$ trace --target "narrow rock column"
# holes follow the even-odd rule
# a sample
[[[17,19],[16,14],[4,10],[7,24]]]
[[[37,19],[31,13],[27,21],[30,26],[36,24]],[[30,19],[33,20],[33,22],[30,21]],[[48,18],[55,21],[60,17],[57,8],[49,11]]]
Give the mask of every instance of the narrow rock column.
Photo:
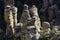
[[[22,23],[23,23],[24,26],[26,26],[28,21],[27,20],[31,19],[28,8],[28,5],[25,4],[24,7],[22,14],[20,21]]]
[[[32,18],[36,19],[35,20],[35,24],[34,24],[37,30],[40,32],[41,24],[41,22],[38,14],[38,10],[35,6],[34,4],[30,10],[31,14],[32,14]]]
[[[6,23],[7,23],[6,34],[10,36],[14,34],[14,29],[13,26],[14,28],[14,24],[13,13],[12,15],[13,11],[12,13],[12,8],[14,5],[14,0],[4,0],[5,5],[4,16]]]
[[[14,28],[13,21],[14,21],[13,18],[11,7],[12,6],[8,5],[5,7],[5,14],[4,12],[5,16],[4,15],[5,19],[5,20],[7,24],[7,29],[6,30],[9,34],[9,29],[10,31],[12,27],[12,31],[14,35],[14,31],[13,26]]]
[[[35,20],[35,21],[34,25],[36,29],[35,32],[34,36],[36,39],[37,40],[39,37],[41,35],[37,32],[40,32],[41,24],[41,22],[38,14],[38,10],[35,5],[33,5],[30,10],[31,15],[32,13],[32,18],[36,19]]]
[[[22,39],[27,40],[25,39],[26,37],[27,32],[26,34],[27,29],[26,29],[28,22],[28,20],[32,19],[31,18],[29,13],[28,6],[27,4],[24,4],[24,6],[22,14],[20,21],[21,24],[22,22],[23,26],[21,26],[21,30],[22,34],[21,32],[22,36],[21,35]]]
[[[11,9],[10,16],[9,18],[11,23],[10,24],[12,28],[13,34],[15,33],[14,30],[14,21],[12,11]]]
[[[13,13],[14,25],[17,25],[17,8],[16,7],[12,7],[12,13],[13,11],[12,15]]]

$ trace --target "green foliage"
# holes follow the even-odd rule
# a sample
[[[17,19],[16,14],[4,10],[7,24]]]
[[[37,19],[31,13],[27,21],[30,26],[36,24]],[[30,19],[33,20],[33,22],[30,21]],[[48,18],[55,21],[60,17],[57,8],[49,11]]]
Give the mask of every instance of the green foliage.
[[[0,33],[4,32],[2,31],[4,30],[0,29]]]
[[[27,22],[25,21],[22,22],[24,27],[25,26],[27,25]]]
[[[4,30],[0,29],[0,40],[3,40],[3,35],[4,37],[3,31]]]

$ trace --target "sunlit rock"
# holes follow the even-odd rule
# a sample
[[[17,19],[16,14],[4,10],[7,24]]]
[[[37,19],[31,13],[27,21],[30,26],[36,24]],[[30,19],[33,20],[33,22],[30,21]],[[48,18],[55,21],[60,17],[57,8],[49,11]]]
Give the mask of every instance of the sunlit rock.
[[[39,39],[40,35],[38,32],[40,32],[41,24],[41,22],[38,14],[38,10],[34,4],[29,10],[30,14],[31,12],[32,18],[33,20],[34,18],[34,24],[35,28],[34,33],[29,33],[34,36],[32,38],[33,40],[34,38],[36,39],[34,40]]]
[[[28,21],[26,20],[29,20],[31,18],[29,12],[28,7],[29,6],[25,4],[24,7],[22,14],[20,21],[22,23],[23,23],[24,26],[26,26]]]
[[[9,5],[5,6],[4,14],[5,20],[7,24],[6,34],[7,33],[8,35],[8,30],[10,30],[10,32],[12,27],[12,31],[13,33],[14,35],[14,30],[13,27],[14,27],[13,23],[14,25],[13,21],[14,23],[12,11],[11,8],[11,7],[12,6]]]
[[[50,34],[51,30],[50,27],[50,23],[48,22],[44,22],[42,23],[43,31],[47,32],[47,34]]]
[[[33,5],[30,10],[31,15],[32,13],[32,18],[36,19],[35,20],[34,26],[36,26],[37,31],[41,32],[40,31],[41,23],[38,13],[38,10],[35,5]]]

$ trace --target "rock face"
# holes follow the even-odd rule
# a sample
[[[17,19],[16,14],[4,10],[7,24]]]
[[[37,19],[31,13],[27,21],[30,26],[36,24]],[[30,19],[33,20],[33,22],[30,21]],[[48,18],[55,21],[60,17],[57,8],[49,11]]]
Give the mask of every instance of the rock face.
[[[36,5],[33,5],[30,10],[31,15],[32,13],[32,18],[36,19],[35,20],[34,26],[36,27],[37,31],[40,31],[41,26],[41,22],[38,14],[38,9],[34,6]]]
[[[24,26],[26,26],[29,19],[31,18],[29,12],[28,7],[29,6],[25,4],[24,7],[22,14],[20,21],[22,23],[23,23]]]
[[[10,30],[12,28],[13,34],[14,32],[13,25],[14,27],[13,23],[14,19],[13,21],[13,16],[11,8],[10,4],[9,6],[8,4],[5,8],[5,20],[7,24],[7,29],[6,28],[7,32],[10,32],[8,30]],[[10,29],[9,29],[9,28],[10,28]],[[8,33],[7,33],[7,34],[8,34]]]
[[[38,0],[36,1],[36,0],[34,0],[32,1],[32,0],[29,0],[29,1],[28,0],[22,1],[22,0],[20,0],[20,1],[18,0],[18,1],[15,0],[4,0],[5,3],[5,10],[4,10],[5,13],[4,13],[4,18],[5,18],[6,24],[7,24],[6,33],[8,36],[15,35],[15,37],[21,36],[22,33],[22,36],[24,36],[25,37],[25,34],[27,34],[31,36],[32,40],[37,40],[40,37],[40,34],[39,33],[41,30],[40,29],[41,28],[41,22],[38,14],[38,9],[40,10],[40,5],[42,5],[42,8],[41,8],[41,14],[43,14],[41,15],[42,21],[43,22],[42,25],[43,26],[43,30],[45,30],[46,29],[47,33],[49,34],[50,33],[50,25],[52,23],[52,25],[60,25],[60,11],[58,11],[58,8],[56,4],[53,4],[53,2],[52,2],[53,0],[42,0],[43,1],[42,3],[44,4],[38,4],[41,3],[40,0]],[[20,19],[19,23],[17,22],[18,20],[17,20],[17,8],[15,6],[18,6],[19,9],[18,13],[20,13],[18,14],[19,17],[21,17],[21,19],[19,18],[18,19]],[[55,32],[56,31],[55,33],[60,31],[57,31],[58,29],[57,28],[53,28]],[[29,9],[28,5],[31,6],[32,4],[36,4],[34,5]],[[14,1],[19,2],[15,4],[15,6],[14,6]],[[49,22],[52,22],[50,24],[48,22],[44,22],[44,21],[49,21]],[[25,5],[23,6],[24,3],[27,3],[28,5],[25,4]],[[22,12],[22,16],[20,16],[21,15],[21,12]],[[36,6],[39,8],[37,9]],[[23,12],[22,12],[22,9],[23,9]],[[39,3],[37,1],[39,1]],[[23,9],[23,7],[25,8]],[[55,21],[57,22],[55,23]],[[33,2],[35,2],[33,3]],[[35,5],[37,5],[35,6]],[[59,19],[57,20],[57,19]],[[52,27],[51,28],[52,29]],[[22,3],[21,2],[22,2]],[[2,12],[3,13],[3,12]],[[3,14],[2,14],[3,15]],[[20,14],[20,15],[19,14]],[[0,15],[1,16],[1,15]],[[2,18],[3,19],[3,18]],[[0,23],[1,24],[1,23]]]
[[[17,11],[14,9],[17,9],[13,7],[14,5],[14,0],[4,0],[5,5],[4,16],[7,26],[6,31],[6,35],[11,36],[15,33],[13,26],[14,28],[14,20],[13,11]]]
[[[44,22],[42,23],[43,29],[47,29],[50,28],[50,23],[48,22]]]
[[[6,29],[7,31],[6,32],[10,32],[8,30],[11,30],[13,34],[16,33],[14,32],[15,30],[14,30],[14,26],[17,25],[17,8],[16,7],[11,7],[10,5],[8,5],[5,7],[5,20],[7,24],[7,29]],[[12,29],[12,30],[11,29]],[[7,33],[8,34],[8,33]]]
[[[38,14],[38,10],[34,4],[30,9],[29,9],[32,16],[32,19],[36,20],[34,21],[35,31],[34,29],[35,33],[33,34],[33,38],[36,37],[34,38],[38,39],[40,35],[39,34],[38,32],[40,32],[41,24],[41,22]]]
[[[17,23],[17,8],[16,7],[12,7],[12,12],[14,21],[14,25],[18,24]]]

